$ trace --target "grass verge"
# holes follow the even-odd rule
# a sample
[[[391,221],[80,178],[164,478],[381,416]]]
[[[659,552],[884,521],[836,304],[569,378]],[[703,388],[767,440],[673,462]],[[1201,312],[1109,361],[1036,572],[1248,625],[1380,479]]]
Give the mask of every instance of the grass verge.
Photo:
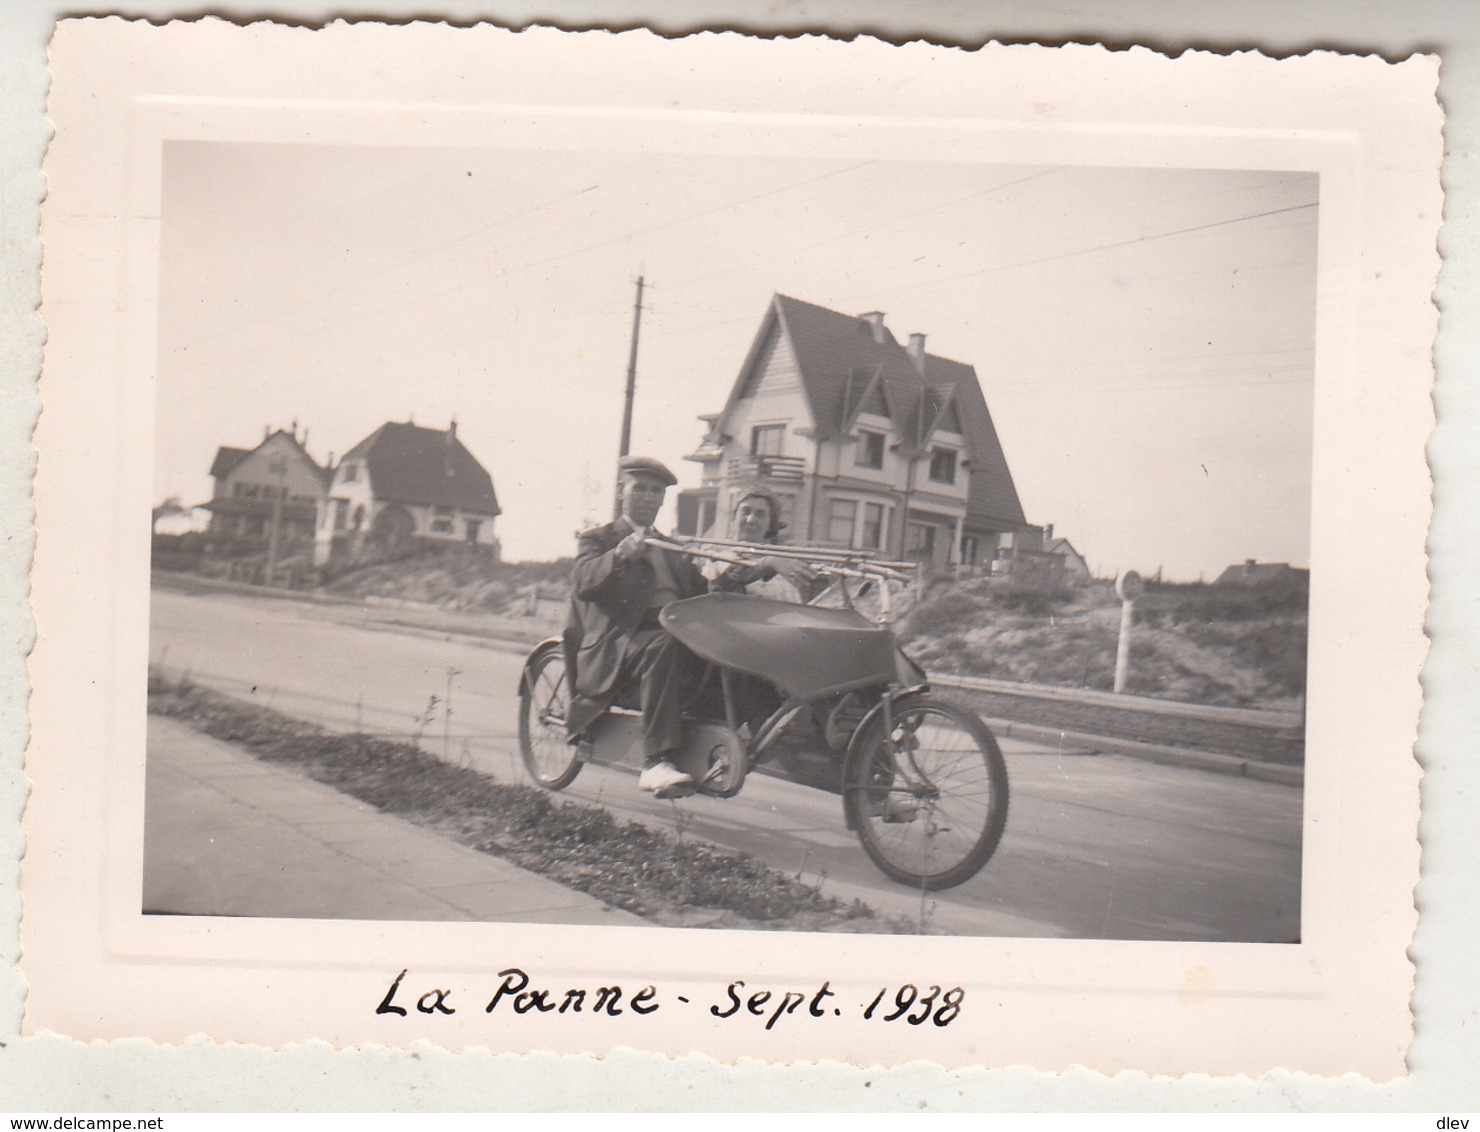
[[[213,738],[240,745],[260,760],[280,764],[390,813],[658,923],[673,926],[888,933],[918,930],[899,918],[884,918],[860,901],[847,902],[825,895],[817,885],[781,873],[752,858],[635,822],[619,822],[606,809],[560,801],[531,786],[502,783],[476,771],[450,765],[409,744],[358,734],[337,734],[184,681],[168,681],[151,672],[148,699],[150,713],[176,719]]]

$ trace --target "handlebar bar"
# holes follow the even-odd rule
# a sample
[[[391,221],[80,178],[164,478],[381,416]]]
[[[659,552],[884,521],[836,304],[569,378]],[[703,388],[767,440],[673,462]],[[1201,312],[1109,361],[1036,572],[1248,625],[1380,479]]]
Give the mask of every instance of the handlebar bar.
[[[914,578],[904,571],[913,569],[913,564],[878,561],[827,548],[802,548],[716,539],[690,539],[683,536],[649,537],[647,543],[694,557],[701,557],[736,565],[752,565],[755,559],[769,556],[789,558],[805,562],[819,573],[864,580],[884,579],[908,585]],[[742,557],[747,552],[752,558]]]
[[[909,573],[916,569],[917,564],[913,562],[884,560],[862,551],[841,548],[806,546],[769,543],[757,543],[721,538],[703,538],[679,535],[662,536],[676,547],[722,547],[758,553],[800,558],[818,562],[833,561],[851,564],[867,564]]]

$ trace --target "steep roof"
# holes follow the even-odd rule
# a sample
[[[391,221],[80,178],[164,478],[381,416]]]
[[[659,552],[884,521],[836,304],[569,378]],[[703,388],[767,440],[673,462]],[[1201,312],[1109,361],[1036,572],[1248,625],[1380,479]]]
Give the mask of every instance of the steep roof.
[[[219,446],[209,474],[216,478],[227,476],[247,458],[280,436],[300,455],[311,471],[327,488],[333,477],[333,470],[316,462],[295,434],[297,425],[295,421],[294,432],[279,428],[267,435],[259,445],[250,449],[227,446]]]
[[[925,379],[931,383],[949,383],[955,386],[955,401],[972,459],[968,489],[968,513],[974,518],[999,518],[1022,524],[1026,521],[1010,470],[975,371],[970,365],[926,354]]]
[[[1217,579],[1215,584],[1254,587],[1297,582],[1308,576],[1308,570],[1291,566],[1287,563],[1261,563],[1251,560],[1244,563],[1228,566]]]
[[[210,469],[210,476],[215,477],[226,476],[250,454],[252,450],[221,445],[218,449]]]
[[[456,436],[455,430],[428,429],[409,423],[387,422],[347,452],[340,461],[364,460],[373,492],[378,498],[403,503],[446,506],[496,516],[501,513],[490,475]]]
[[[772,302],[740,379],[743,383],[759,348],[774,324],[779,324],[791,342],[816,430],[826,438],[846,430],[863,388],[876,373],[897,434],[917,448],[934,422],[949,389],[954,391],[954,402],[972,458],[967,499],[968,518],[979,522],[1000,521],[1025,524],[1024,512],[973,366],[925,353],[923,376],[888,327],[881,327],[882,342],[869,321],[777,293]],[[851,393],[853,405],[845,403]]]
[[[1083,567],[1088,572],[1089,565],[1087,560],[1083,554],[1077,550],[1067,538],[1058,537],[1049,541],[1045,548],[1048,553],[1061,555],[1067,558],[1076,559]]]

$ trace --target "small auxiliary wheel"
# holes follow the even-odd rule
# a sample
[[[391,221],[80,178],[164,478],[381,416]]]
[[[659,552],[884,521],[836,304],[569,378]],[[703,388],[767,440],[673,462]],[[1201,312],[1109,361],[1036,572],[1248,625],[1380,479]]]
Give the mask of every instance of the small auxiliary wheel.
[[[873,716],[851,746],[844,769],[843,796],[849,827],[855,830],[867,854],[886,875],[900,883],[929,890],[947,889],[970,879],[988,862],[1004,832],[1008,808],[1007,767],[995,738],[974,713],[928,693],[904,696],[892,705],[892,745],[886,738],[882,712]]]
[[[563,649],[560,643],[552,641],[540,646],[527,662],[520,691],[519,739],[521,757],[530,775],[537,784],[549,790],[562,790],[575,779],[582,766],[576,747],[567,742],[566,719],[570,696]]]

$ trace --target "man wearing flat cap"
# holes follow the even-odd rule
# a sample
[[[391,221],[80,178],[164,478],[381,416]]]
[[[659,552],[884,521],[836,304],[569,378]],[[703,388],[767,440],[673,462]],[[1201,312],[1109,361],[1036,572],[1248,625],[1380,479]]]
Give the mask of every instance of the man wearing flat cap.
[[[682,743],[681,716],[700,663],[659,625],[658,614],[667,603],[707,592],[707,582],[689,557],[647,544],[668,488],[678,482],[670,469],[651,457],[629,456],[620,461],[622,515],[616,521],[581,533],[573,576],[573,604],[581,635],[577,657],[575,693],[567,723],[573,736],[581,734],[633,682],[638,687],[643,718],[645,765],[638,785],[662,798],[690,792],[693,781],[674,764],[674,754]]]

